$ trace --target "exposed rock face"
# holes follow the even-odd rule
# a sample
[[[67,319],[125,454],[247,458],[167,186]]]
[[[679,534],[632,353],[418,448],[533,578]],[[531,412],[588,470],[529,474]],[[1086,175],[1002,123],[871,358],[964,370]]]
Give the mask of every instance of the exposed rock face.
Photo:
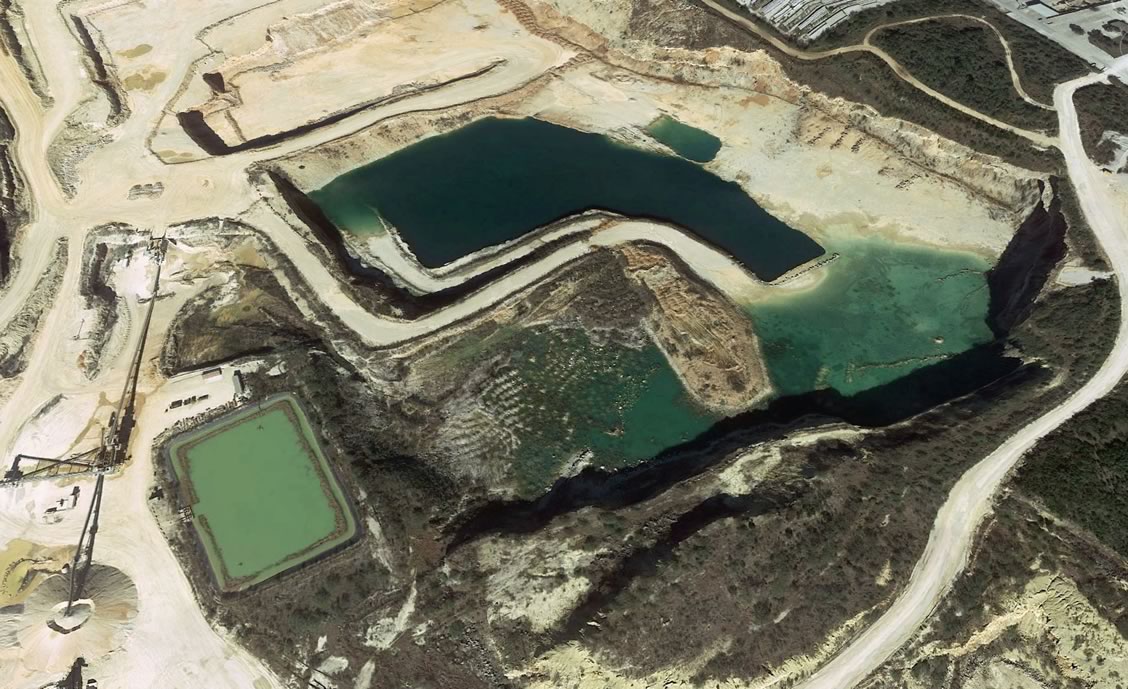
[[[6,283],[12,271],[13,258],[11,254],[19,229],[28,220],[24,185],[21,175],[13,162],[12,151],[15,135],[15,128],[5,112],[0,108],[0,286]]]
[[[67,263],[67,244],[65,240],[60,240],[56,247],[55,255],[47,270],[38,281],[31,297],[24,304],[22,309],[8,322],[0,328],[0,378],[13,378],[26,368],[31,346],[62,280],[63,273]]]
[[[1002,337],[1028,317],[1033,308],[1034,302],[1057,264],[1066,254],[1065,238],[1067,223],[1061,211],[1061,201],[1055,194],[1048,208],[1041,200],[1020,227],[994,267],[987,273],[990,296],[988,323],[997,337]]]
[[[14,60],[35,93],[45,103],[50,103],[51,99],[43,73],[35,52],[25,47],[29,44],[23,11],[20,3],[16,0],[0,0],[0,45]]]
[[[178,314],[162,354],[162,367],[172,373],[200,368],[251,353],[272,351],[285,346],[315,342],[317,338],[308,329],[300,312],[288,299],[270,270],[251,266],[233,265],[230,282],[210,289],[191,302]]]

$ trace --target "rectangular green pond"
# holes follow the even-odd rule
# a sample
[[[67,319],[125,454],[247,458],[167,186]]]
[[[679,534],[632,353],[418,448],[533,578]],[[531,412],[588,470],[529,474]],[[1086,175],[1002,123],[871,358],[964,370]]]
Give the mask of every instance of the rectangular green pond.
[[[310,560],[350,540],[356,533],[356,523],[349,505],[296,398],[282,394],[235,411],[201,427],[176,436],[167,450],[174,472],[193,510],[193,522],[221,591],[244,590]]]

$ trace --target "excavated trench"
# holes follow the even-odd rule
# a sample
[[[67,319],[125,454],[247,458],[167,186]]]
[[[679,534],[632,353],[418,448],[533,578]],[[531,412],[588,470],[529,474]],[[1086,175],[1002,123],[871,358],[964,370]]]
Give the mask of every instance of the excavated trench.
[[[111,114],[107,120],[107,127],[113,127],[129,118],[130,109],[124,96],[119,86],[108,70],[98,46],[91,31],[82,18],[75,15],[70,15],[71,23],[74,28],[74,34],[83,50],[84,57],[90,68],[93,83],[103,92],[109,104]]]
[[[228,143],[205,121],[204,114],[198,110],[192,109],[176,113],[177,121],[188,137],[208,155],[221,156],[251,150],[266,148],[329,126],[376,107],[389,105],[483,75],[495,68],[496,63],[447,81],[424,86],[370,100],[328,115],[318,120],[283,131],[251,138],[233,145]],[[204,74],[204,80],[214,91],[227,92],[229,87],[224,83],[221,74]]]

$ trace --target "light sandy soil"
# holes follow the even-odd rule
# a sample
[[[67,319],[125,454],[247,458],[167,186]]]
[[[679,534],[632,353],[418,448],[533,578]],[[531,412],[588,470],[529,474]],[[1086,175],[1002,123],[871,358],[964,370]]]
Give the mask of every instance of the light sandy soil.
[[[1082,266],[1070,265],[1062,268],[1055,276],[1055,282],[1059,285],[1067,287],[1087,284],[1096,279],[1107,279],[1114,275],[1107,271],[1098,271]]]
[[[222,75],[226,90],[198,104],[189,97],[171,104],[177,111],[198,110],[229,145],[300,127],[364,104],[412,95],[463,79],[490,80],[491,88],[476,87],[480,94],[504,92],[567,60],[571,55],[558,44],[527,34],[510,14],[500,13],[493,0],[415,0],[407,2],[336,2],[303,14],[288,14],[267,29],[266,42],[245,53],[234,53],[224,44],[208,43],[228,57],[209,71]],[[302,98],[278,99],[278,88],[304,94]],[[373,71],[373,61],[378,59],[379,69]]]
[[[483,540],[477,548],[480,565],[484,571],[490,572],[487,583],[488,605],[487,619],[492,623],[499,619],[526,622],[535,632],[544,632],[557,624],[580,602],[590,589],[590,581],[579,573],[606,549],[588,550],[577,546],[580,537],[543,540],[497,537]],[[541,564],[537,568],[527,566],[534,561]]]

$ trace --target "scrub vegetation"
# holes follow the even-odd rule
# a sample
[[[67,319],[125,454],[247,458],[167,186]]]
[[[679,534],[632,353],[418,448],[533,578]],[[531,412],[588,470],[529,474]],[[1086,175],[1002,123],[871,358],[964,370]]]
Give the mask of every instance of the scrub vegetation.
[[[1105,132],[1114,132],[1128,136],[1128,85],[1113,76],[1108,84],[1094,84],[1078,89],[1075,95],[1075,102],[1081,126],[1082,135],[1086,150],[1092,158],[1103,164],[1111,164],[1117,148],[1112,142],[1104,138]]]
[[[874,44],[887,52],[923,82],[961,103],[1011,124],[1037,130],[1054,130],[1058,119],[1053,111],[1039,108],[1024,101],[1014,87],[1002,44],[991,29],[971,20],[953,17],[890,27],[880,30],[872,39]]]
[[[1120,585],[1128,576],[1123,558],[1096,541],[1089,532],[1078,529],[1031,501],[1024,488],[1001,498],[984,530],[971,562],[932,617],[929,623],[861,687],[865,689],[932,689],[939,686],[981,689],[1002,686],[1050,686],[1068,689],[1123,686],[1128,615]]]
[[[1056,84],[1087,74],[1092,69],[1085,61],[1052,41],[1048,41],[1034,30],[1010,18],[989,3],[976,0],[899,0],[857,13],[822,36],[810,48],[823,49],[860,42],[869,31],[879,25],[925,17],[933,17],[949,14],[963,14],[980,18],[990,22],[1006,39],[1010,47],[1021,82],[1033,98],[1047,104],[1052,103],[1053,91]],[[960,49],[968,49],[967,45],[937,45],[942,54],[950,52],[958,59]],[[951,63],[951,59],[936,57],[942,63]]]
[[[635,0],[633,28],[644,38],[660,43],[698,49],[724,44],[743,50],[767,49],[793,79],[827,95],[865,103],[887,116],[908,120],[975,149],[998,156],[1022,168],[1056,173],[1063,167],[1056,152],[1036,150],[1029,141],[953,110],[899,79],[881,59],[868,53],[840,55],[812,62],[795,60],[697,4],[671,11],[672,0]],[[871,29],[884,24],[957,12],[983,18],[1000,30],[1010,43],[1022,84],[1034,99],[1051,104],[1054,84],[1089,72],[1085,62],[987,5],[973,0],[900,0],[858,13],[820,37],[807,48],[819,50],[860,43]],[[947,58],[945,45],[940,48],[945,51],[932,59],[936,65],[950,64],[960,59],[959,53]]]
[[[1113,393],[1095,403],[1045,439],[1029,452],[1017,479],[1017,487],[1036,498],[1052,512],[1088,530],[1123,556],[1128,558],[1128,386],[1121,384]]]

